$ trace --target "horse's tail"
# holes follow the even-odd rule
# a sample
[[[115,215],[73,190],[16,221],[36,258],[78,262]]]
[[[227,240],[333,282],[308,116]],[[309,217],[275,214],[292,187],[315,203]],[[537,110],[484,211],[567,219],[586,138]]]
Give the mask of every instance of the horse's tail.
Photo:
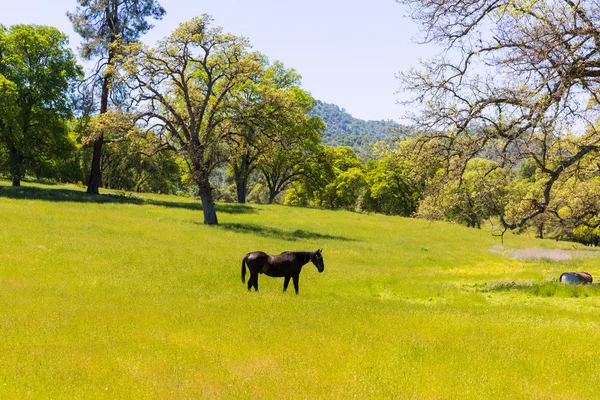
[[[241,279],[244,284],[245,282],[246,268],[246,264],[247,256],[245,256],[242,261],[241,270]]]

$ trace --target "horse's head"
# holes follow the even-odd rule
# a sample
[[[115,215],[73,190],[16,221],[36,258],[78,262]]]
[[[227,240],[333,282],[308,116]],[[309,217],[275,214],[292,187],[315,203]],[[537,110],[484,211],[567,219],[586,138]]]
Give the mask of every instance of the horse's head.
[[[322,253],[322,249],[319,249],[312,254],[311,259],[313,263],[317,268],[319,272],[323,272],[324,270],[324,263]]]

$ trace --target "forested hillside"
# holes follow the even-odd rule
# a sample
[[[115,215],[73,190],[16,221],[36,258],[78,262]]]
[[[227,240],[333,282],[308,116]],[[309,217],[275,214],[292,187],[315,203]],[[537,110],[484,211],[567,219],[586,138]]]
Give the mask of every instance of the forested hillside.
[[[323,136],[323,144],[334,146],[351,146],[357,153],[364,154],[368,151],[369,145],[374,143],[379,140],[399,135],[405,134],[409,129],[408,127],[397,123],[391,120],[384,121],[384,120],[377,121],[371,120],[367,121],[355,118],[344,109],[334,104],[326,103],[318,100],[310,115],[321,117],[327,126],[326,132]]]

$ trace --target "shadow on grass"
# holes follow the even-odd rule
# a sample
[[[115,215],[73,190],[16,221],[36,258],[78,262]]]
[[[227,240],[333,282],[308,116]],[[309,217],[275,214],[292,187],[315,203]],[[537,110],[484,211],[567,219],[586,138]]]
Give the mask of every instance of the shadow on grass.
[[[39,200],[63,202],[102,203],[142,204],[144,204],[144,200],[130,196],[106,194],[100,195],[90,195],[84,192],[76,190],[51,188],[25,187],[6,187],[0,186],[0,197],[18,199]]]
[[[250,206],[243,204],[216,204],[216,211],[218,212],[230,214],[251,214],[259,212],[254,208]]]
[[[291,231],[258,225],[245,223],[223,223],[218,225],[219,228],[236,232],[256,235],[266,237],[277,238],[292,241],[306,239],[321,239],[345,241],[357,241],[357,240],[341,236],[326,235],[308,231],[298,229],[298,230]]]
[[[566,284],[556,281],[545,281],[540,283],[536,283],[529,281],[516,282],[512,281],[503,281],[501,282],[492,282],[477,288],[478,292],[518,292],[539,297],[572,297],[576,298],[583,297],[600,297],[600,284]]]
[[[160,206],[171,208],[179,208],[202,211],[202,206],[200,202],[177,202],[148,199],[139,198],[131,195],[117,195],[111,194],[91,195],[81,191],[68,189],[29,187],[14,187],[0,186],[0,197],[16,199],[41,200],[47,201],[64,202],[96,203],[100,204],[109,203],[144,205],[144,204]],[[216,205],[217,212],[232,214],[247,214],[257,212],[254,208],[241,204],[228,204],[224,205]]]

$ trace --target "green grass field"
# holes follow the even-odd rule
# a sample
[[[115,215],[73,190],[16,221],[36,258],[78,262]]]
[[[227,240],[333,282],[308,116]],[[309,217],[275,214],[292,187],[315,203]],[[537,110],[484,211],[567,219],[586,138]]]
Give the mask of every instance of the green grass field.
[[[412,219],[278,206],[218,204],[219,227],[203,226],[200,203],[191,199],[153,195],[87,197],[77,187],[32,185],[17,190],[0,180],[0,398],[159,398],[178,399],[227,398],[270,399],[497,398],[546,399],[599,398],[600,286],[562,286],[556,280],[562,271],[581,270],[600,275],[600,252],[574,244],[538,240],[528,236],[506,235],[504,246],[489,231]],[[241,258],[249,251],[313,250],[322,247],[326,271],[321,274],[309,263],[300,275],[300,295],[282,292],[283,280],[260,276],[258,292],[248,292],[240,279]]]

